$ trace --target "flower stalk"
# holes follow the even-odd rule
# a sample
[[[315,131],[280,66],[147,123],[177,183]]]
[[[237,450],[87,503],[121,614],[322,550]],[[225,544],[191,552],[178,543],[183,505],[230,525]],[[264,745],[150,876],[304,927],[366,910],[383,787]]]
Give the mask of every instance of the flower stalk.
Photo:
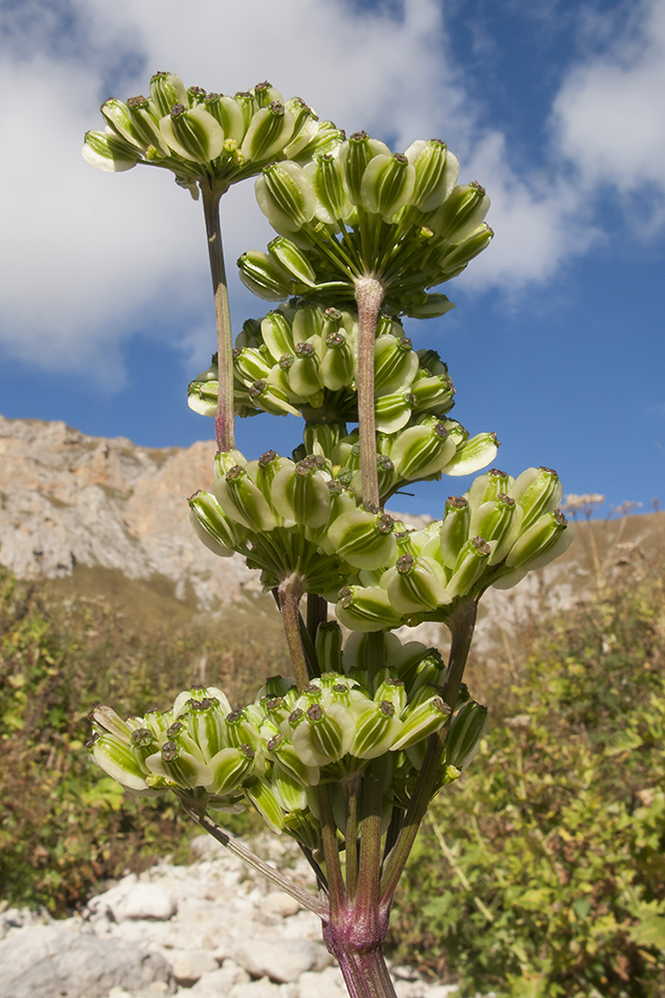
[[[355,297],[358,309],[359,330],[358,335],[358,416],[359,424],[362,501],[368,508],[378,510],[380,506],[380,499],[377,462],[375,408],[374,379],[374,349],[378,316],[385,292],[382,283],[373,276],[366,276],[355,282]]]
[[[235,430],[233,384],[233,346],[228,291],[223,249],[220,219],[220,201],[222,192],[203,182],[201,186],[210,267],[212,280],[217,334],[218,390],[215,420],[215,430],[218,452],[222,453],[235,449]]]
[[[203,812],[195,806],[194,802],[181,796],[181,801],[183,808],[190,818],[230,852],[274,884],[278,888],[286,892],[306,908],[324,920],[329,914],[328,906],[315,897],[308,891],[302,888],[288,877],[282,874],[253,853],[237,839],[219,826]]]

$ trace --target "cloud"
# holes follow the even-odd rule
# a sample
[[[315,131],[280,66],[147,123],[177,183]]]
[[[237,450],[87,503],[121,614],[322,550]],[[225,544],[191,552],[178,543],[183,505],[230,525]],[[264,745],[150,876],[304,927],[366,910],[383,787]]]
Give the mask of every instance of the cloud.
[[[553,126],[559,142],[561,154],[574,163],[581,183],[588,191],[600,184],[612,184],[621,194],[629,194],[646,184],[652,184],[665,194],[665,119],[663,97],[665,90],[665,0],[649,0],[635,7],[628,25],[620,36],[612,40],[606,52],[593,56],[570,71],[554,103]]]
[[[29,0],[4,12],[0,46],[4,49],[0,83],[6,96],[2,110],[3,140],[16,154],[3,162],[0,215],[4,237],[0,252],[3,280],[0,292],[0,339],[8,355],[47,368],[87,371],[109,382],[121,380],[121,343],[147,326],[163,327],[165,337],[194,353],[212,314],[200,207],[174,185],[170,173],[139,168],[115,177],[92,170],[79,155],[84,130],[102,126],[97,104],[114,90],[122,98],[146,88],[150,73],[161,66],[179,72],[187,83],[203,82],[207,88],[234,92],[269,76],[289,95],[300,91],[326,117],[337,118],[352,130],[364,126],[406,144],[427,125],[429,101],[419,100],[419,91],[434,94],[440,76],[436,40],[442,21],[435,0],[407,0],[402,18],[351,10],[331,0],[284,0],[279,4],[258,0],[249,8],[204,0],[187,9],[172,0],[122,2]],[[230,191],[222,204],[229,271],[243,248],[263,246],[272,233],[253,203],[251,183]]]
[[[7,355],[49,369],[80,370],[112,386],[121,382],[123,344],[146,331],[161,336],[195,364],[206,362],[212,336],[212,315],[201,211],[165,172],[140,168],[114,176],[93,171],[79,156],[83,131],[101,126],[97,105],[112,94],[125,98],[146,89],[150,73],[159,68],[178,72],[187,83],[233,93],[267,77],[287,96],[297,93],[349,132],[364,128],[404,149],[414,138],[444,135],[463,160],[463,178],[483,181],[493,198],[490,221],[497,233],[494,246],[471,266],[473,285],[512,290],[549,279],[564,260],[587,250],[600,231],[593,224],[587,191],[602,179],[630,192],[644,179],[664,186],[663,125],[655,120],[655,93],[662,92],[665,0],[644,5],[627,41],[574,67],[555,102],[552,129],[556,136],[547,178],[525,172],[501,131],[480,126],[484,111],[468,98],[460,71],[453,61],[441,0],[405,0],[402,4],[366,10],[340,0],[256,0],[249,6],[202,0],[186,7],[175,0],[25,0],[6,8],[0,34],[3,141],[14,153],[2,162],[0,340]],[[254,204],[251,183],[232,189],[223,202],[228,271],[243,248],[263,248],[272,233]],[[238,290],[231,301],[237,318],[256,313],[262,306]],[[630,146],[618,140],[624,122],[632,128]]]

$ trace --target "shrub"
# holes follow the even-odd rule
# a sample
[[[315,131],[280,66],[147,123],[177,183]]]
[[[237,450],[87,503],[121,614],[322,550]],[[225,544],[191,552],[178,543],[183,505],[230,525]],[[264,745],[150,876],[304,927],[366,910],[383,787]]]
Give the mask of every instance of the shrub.
[[[665,681],[664,674],[665,596],[662,573],[654,570],[641,578],[631,575],[605,588],[600,596],[531,627],[529,651],[515,686],[503,671],[494,678],[495,693],[487,692],[488,702],[502,705],[471,769],[439,798],[416,847],[398,903],[393,939],[399,959],[416,959],[423,968],[442,972],[450,959],[466,986],[521,998],[589,998],[657,998],[665,987],[665,754]]]
[[[279,642],[260,647],[249,638],[253,617],[221,630],[218,623],[181,619],[175,627],[118,612],[125,603],[115,596],[63,599],[47,583],[24,585],[4,573],[0,578],[0,875],[4,897],[12,904],[44,905],[57,914],[83,902],[101,879],[117,876],[127,869],[139,871],[167,852],[186,859],[191,829],[183,820],[179,808],[166,799],[146,800],[126,795],[115,781],[100,777],[82,746],[91,734],[87,714],[96,703],[110,698],[127,710],[143,711],[170,698],[197,678],[203,654],[210,683],[222,682],[240,699],[266,675],[279,669],[283,654]],[[229,825],[237,834],[253,830],[253,818],[245,814],[230,818]]]

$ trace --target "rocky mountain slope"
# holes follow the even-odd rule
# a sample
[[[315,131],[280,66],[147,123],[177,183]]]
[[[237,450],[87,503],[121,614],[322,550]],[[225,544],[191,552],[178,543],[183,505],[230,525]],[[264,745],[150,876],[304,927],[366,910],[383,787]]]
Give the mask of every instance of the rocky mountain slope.
[[[212,554],[198,540],[189,526],[186,498],[198,488],[211,488],[214,442],[198,442],[187,448],[144,448],[123,437],[111,439],[90,437],[59,422],[0,418],[0,563],[21,578],[54,578],[72,575],[80,565],[117,571],[130,580],[165,580],[178,600],[192,599],[201,612],[232,607],[246,594],[259,594],[257,575],[247,569],[239,555],[225,560]],[[576,541],[562,559],[525,579],[518,587],[506,593],[490,590],[483,599],[475,649],[489,651],[492,646],[504,647],[517,622],[544,605],[563,606],[592,589],[599,578],[614,571],[623,560],[643,557],[665,537],[665,513],[578,524]],[[430,644],[446,645],[446,630],[437,624],[425,624],[408,634]],[[454,489],[454,481],[440,485],[445,496]]]
[[[211,488],[214,443],[198,441],[189,448],[146,449],[122,437],[111,439],[89,437],[59,421],[13,420],[0,417],[0,563],[22,578],[56,577],[70,574],[78,564],[119,570],[130,579],[148,579],[159,575],[172,582],[177,597],[184,598],[190,586],[200,608],[232,601],[245,586],[254,587],[257,583],[240,558],[218,559],[198,541],[190,526],[186,498],[199,488]]]

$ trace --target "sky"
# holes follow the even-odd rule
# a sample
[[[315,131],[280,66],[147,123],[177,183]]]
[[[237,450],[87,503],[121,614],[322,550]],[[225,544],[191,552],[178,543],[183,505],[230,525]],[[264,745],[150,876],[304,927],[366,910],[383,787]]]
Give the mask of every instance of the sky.
[[[457,278],[441,288],[458,307],[440,319],[407,323],[415,347],[434,346],[448,363],[457,391],[454,415],[473,433],[492,429],[503,443],[494,464],[515,475],[533,464],[557,469],[566,493],[604,493],[603,517],[628,499],[650,512],[656,499],[665,507],[665,371],[663,342],[665,275],[665,0],[382,0],[255,0],[249,5],[219,0],[113,0],[5,0],[0,9],[0,135],[0,415],[61,421],[91,435],[128,437],[143,446],[182,446],[213,436],[213,421],[187,410],[186,385],[209,361],[216,340],[201,206],[175,185],[169,172],[138,168],[115,176],[92,169],[79,155],[84,131],[102,127],[99,106],[104,99],[146,92],[151,73],[164,69],[207,89],[233,94],[267,78],[287,97],[297,95],[349,133],[364,129],[400,152],[416,139],[442,137],[461,161],[460,182],[480,181],[493,201],[487,220],[496,233],[492,245]],[[255,203],[252,180],[226,194],[222,210],[234,326],[270,308],[238,282],[233,261],[246,249],[263,249],[273,233]],[[298,420],[264,416],[241,422],[238,443],[250,458],[271,447],[285,454],[301,440]],[[444,499],[469,487],[467,479],[443,479],[399,500],[403,511],[441,515]]]

